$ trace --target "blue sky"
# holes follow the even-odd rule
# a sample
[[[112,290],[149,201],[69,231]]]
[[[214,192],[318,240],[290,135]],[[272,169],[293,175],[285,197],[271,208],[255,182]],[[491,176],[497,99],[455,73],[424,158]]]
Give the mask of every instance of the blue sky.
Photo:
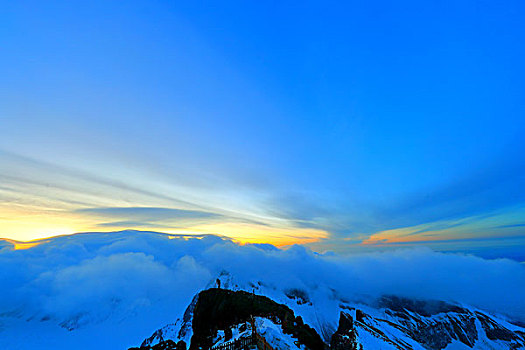
[[[427,245],[439,250],[458,250],[525,260],[525,147],[524,64],[525,5],[522,1],[398,2],[205,2],[129,1],[125,3],[102,1],[78,2],[17,1],[1,3],[0,20],[0,221],[1,237],[24,240],[90,230],[143,229],[171,232],[217,233],[243,241],[283,244],[306,243],[318,250],[380,249],[408,245]]]

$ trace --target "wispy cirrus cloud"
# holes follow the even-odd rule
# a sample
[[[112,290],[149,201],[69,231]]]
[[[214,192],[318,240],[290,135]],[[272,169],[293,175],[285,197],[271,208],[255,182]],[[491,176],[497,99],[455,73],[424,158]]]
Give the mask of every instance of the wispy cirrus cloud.
[[[99,223],[98,226],[105,227],[163,227],[167,228],[192,226],[207,223],[211,223],[220,220],[225,220],[224,216],[216,213],[202,211],[160,207],[101,207],[97,208],[88,208],[73,210],[76,214],[87,215],[99,220],[111,220],[113,221]]]
[[[299,243],[307,236],[310,241],[320,236],[326,236],[326,232],[299,225],[297,220],[286,219],[266,211],[259,206],[257,197],[251,198],[238,189],[232,190],[212,181],[205,189],[180,186],[175,183],[145,181],[135,174],[124,182],[113,174],[100,173],[93,169],[89,171],[63,165],[58,165],[0,150],[0,236],[18,240],[30,240],[64,234],[98,230],[103,228],[122,229],[153,229],[171,233],[183,231],[197,234],[210,233],[228,236],[244,241],[257,242],[267,241],[277,244]]]
[[[117,218],[136,218],[151,221],[157,221],[169,219],[206,219],[223,217],[222,215],[210,212],[194,210],[188,210],[175,208],[155,207],[100,207],[98,208],[88,208],[75,210],[76,213],[91,214],[104,217]]]

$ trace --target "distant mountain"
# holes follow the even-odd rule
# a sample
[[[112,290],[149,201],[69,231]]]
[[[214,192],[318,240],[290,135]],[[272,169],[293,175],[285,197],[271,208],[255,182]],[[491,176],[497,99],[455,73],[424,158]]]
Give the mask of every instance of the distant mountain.
[[[400,350],[407,349],[429,349],[436,350],[449,349],[525,349],[525,329],[521,327],[475,309],[453,305],[448,303],[432,301],[416,301],[394,297],[383,297],[376,307],[357,305],[353,307],[347,307],[341,314],[338,330],[332,336],[330,344],[332,349],[396,349]]]

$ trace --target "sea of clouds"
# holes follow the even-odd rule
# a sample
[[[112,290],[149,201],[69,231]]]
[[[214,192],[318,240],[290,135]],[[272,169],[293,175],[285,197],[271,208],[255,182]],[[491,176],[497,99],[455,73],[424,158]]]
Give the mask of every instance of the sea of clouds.
[[[259,281],[282,289],[297,288],[309,291],[323,288],[335,291],[339,297],[349,300],[366,297],[374,298],[387,294],[423,299],[435,299],[463,303],[525,322],[525,266],[517,262],[503,259],[489,260],[467,255],[438,253],[427,249],[416,249],[351,255],[319,254],[301,246],[279,249],[269,245],[240,245],[218,237],[210,236],[195,238],[182,237],[174,238],[163,234],[126,231],[127,232],[81,234],[50,239],[30,249],[14,250],[12,244],[5,241],[0,243],[0,338],[5,340],[21,331],[12,324],[32,329],[40,324],[51,324],[73,332],[109,320],[121,328],[131,319],[141,320],[134,323],[133,342],[150,335],[153,330],[178,317],[197,292],[207,286],[222,272],[227,271],[239,281]]]

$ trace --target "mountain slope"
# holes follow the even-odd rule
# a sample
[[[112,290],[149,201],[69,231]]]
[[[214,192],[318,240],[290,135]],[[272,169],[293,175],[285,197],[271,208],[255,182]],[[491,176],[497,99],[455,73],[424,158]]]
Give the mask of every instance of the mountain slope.
[[[189,306],[185,314],[186,319],[160,329],[142,343],[141,349],[150,349],[157,345],[163,349],[172,349],[166,341],[171,340],[172,345],[184,340],[186,345],[188,337],[181,338],[185,333],[181,331],[191,325],[194,333],[191,338],[190,349],[207,349],[217,344],[217,339],[223,339],[225,334],[230,334],[229,340],[235,334],[241,336],[249,331],[250,327],[248,323],[249,316],[259,316],[260,331],[264,333],[277,327],[270,321],[277,318],[282,334],[289,334],[307,349],[317,350],[328,347],[339,350],[407,349],[418,350],[485,349],[525,349],[525,328],[476,309],[438,301],[413,300],[391,296],[386,296],[370,304],[358,304],[341,303],[339,320],[337,328],[325,343],[306,341],[299,331],[290,329],[289,325],[310,330],[311,337],[321,339],[317,332],[330,328],[318,325],[315,331],[303,323],[302,318],[293,316],[293,311],[286,306],[273,302],[268,298],[241,291],[234,292],[217,289],[210,289],[200,293],[196,299],[197,303]],[[304,310],[304,305],[314,309],[313,303],[295,295],[294,297],[289,296],[289,305]],[[225,281],[227,285],[232,286],[231,276]],[[273,338],[269,342],[280,342]],[[191,314],[192,320],[186,317]]]

